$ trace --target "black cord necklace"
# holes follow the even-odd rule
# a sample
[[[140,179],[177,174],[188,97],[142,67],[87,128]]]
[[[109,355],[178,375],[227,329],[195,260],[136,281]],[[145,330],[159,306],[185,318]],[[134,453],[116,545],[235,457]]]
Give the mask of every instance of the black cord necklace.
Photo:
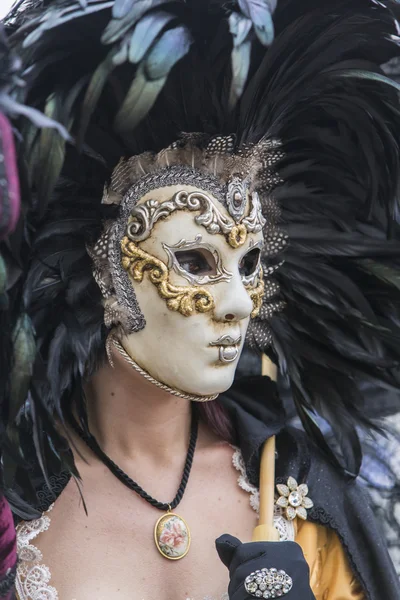
[[[85,432],[73,422],[74,429],[85,443],[118,480],[154,507],[167,512],[156,521],[154,531],[154,539],[159,552],[168,559],[177,560],[184,557],[189,549],[191,538],[189,527],[182,517],[172,512],[180,503],[184,494],[188,481],[192,465],[198,432],[198,420],[194,410],[192,416],[190,440],[183,472],[179,488],[174,499],[169,503],[159,502],[151,496],[136,482],[129,477],[101,448],[93,435]]]

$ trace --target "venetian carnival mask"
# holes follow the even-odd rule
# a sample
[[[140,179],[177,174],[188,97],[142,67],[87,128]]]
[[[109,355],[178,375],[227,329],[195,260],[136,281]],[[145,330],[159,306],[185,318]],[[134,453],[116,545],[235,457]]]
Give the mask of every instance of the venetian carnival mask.
[[[233,138],[213,138],[200,148],[196,136],[188,136],[157,155],[147,154],[120,161],[104,194],[103,202],[120,204],[117,221],[105,223],[104,232],[90,252],[95,264],[94,275],[103,293],[106,325],[114,330],[121,348],[143,372],[161,384],[200,400],[210,398],[230,387],[246,337],[265,335],[265,329],[248,331],[250,320],[263,321],[282,307],[280,302],[271,302],[279,287],[268,278],[277,267],[265,265],[265,256],[275,256],[286,245],[286,238],[277,228],[278,208],[267,191],[279,182],[271,167],[281,156],[278,143],[269,142],[236,155],[233,151]],[[262,194],[269,195],[262,204]]]

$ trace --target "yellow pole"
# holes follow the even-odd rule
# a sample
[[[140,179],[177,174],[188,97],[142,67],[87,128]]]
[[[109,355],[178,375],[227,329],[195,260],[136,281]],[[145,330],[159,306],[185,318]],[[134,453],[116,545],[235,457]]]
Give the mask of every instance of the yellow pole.
[[[274,515],[275,493],[275,435],[265,442],[262,451],[260,469],[260,484],[259,488],[260,496],[259,523],[255,528],[253,532],[252,541],[279,541],[279,534],[274,525],[273,519]],[[276,381],[277,375],[277,370],[275,365],[263,354],[262,361],[262,375],[268,375],[272,380]]]

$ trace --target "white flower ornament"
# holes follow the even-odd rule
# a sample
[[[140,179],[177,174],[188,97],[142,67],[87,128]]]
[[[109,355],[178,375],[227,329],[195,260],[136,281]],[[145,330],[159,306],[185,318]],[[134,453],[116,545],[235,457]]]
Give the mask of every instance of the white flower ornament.
[[[292,477],[288,477],[287,485],[283,484],[277,484],[277,489],[280,495],[276,502],[277,506],[285,509],[286,518],[291,521],[298,517],[304,520],[307,520],[307,510],[312,508],[314,504],[308,496],[308,486],[305,484],[298,485],[297,481]]]

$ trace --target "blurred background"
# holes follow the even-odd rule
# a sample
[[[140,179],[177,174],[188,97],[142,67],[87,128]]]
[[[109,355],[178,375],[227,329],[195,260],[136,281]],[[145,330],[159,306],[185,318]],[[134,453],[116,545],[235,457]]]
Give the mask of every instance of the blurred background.
[[[0,0],[0,19],[4,17],[7,13],[12,5],[14,4],[14,0]]]

